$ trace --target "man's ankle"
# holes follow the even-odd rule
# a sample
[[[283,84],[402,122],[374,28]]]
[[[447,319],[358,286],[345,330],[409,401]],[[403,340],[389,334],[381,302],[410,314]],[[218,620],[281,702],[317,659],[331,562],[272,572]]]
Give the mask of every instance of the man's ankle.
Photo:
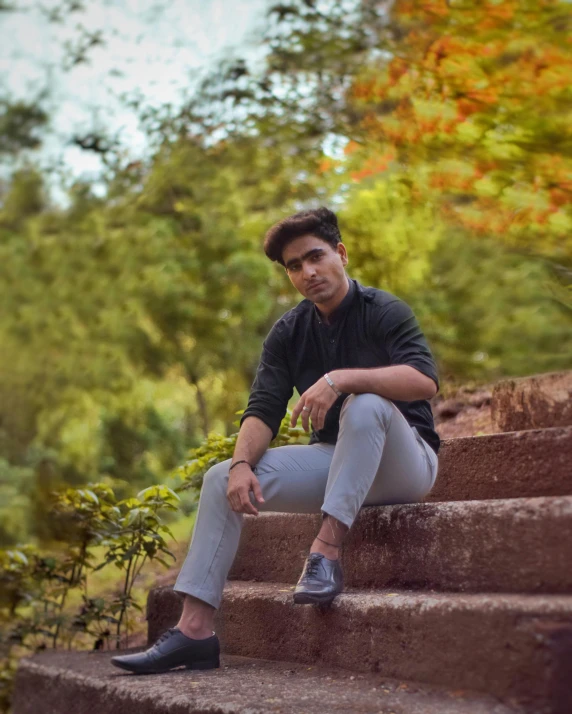
[[[192,639],[205,639],[212,636],[214,628],[210,626],[206,625],[199,626],[193,625],[189,625],[188,623],[180,622],[177,625],[177,627],[183,634]]]
[[[205,639],[212,636],[214,628],[214,620],[215,608],[207,603],[191,595],[186,594],[184,600],[183,609],[176,627],[187,636],[193,639]]]
[[[326,544],[319,540],[315,539],[311,547],[311,552],[315,553],[319,553],[323,555],[330,560],[337,560],[339,557],[340,549]]]

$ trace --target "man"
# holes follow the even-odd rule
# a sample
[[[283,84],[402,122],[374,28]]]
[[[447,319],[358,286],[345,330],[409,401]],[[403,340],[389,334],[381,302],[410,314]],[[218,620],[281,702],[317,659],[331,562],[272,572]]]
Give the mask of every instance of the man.
[[[192,543],[173,590],[185,594],[183,612],[177,626],[164,633],[155,645],[143,653],[113,657],[113,664],[136,673],[165,671],[182,664],[193,670],[219,667],[219,642],[213,628],[215,610],[220,606],[226,578],[237,551],[244,513],[257,516],[260,510],[305,513],[322,512],[322,525],[312,545],[293,595],[295,603],[329,604],[344,587],[339,557],[342,541],[362,506],[418,502],[431,490],[437,475],[440,440],[435,431],[429,400],[439,389],[435,362],[409,305],[386,291],[363,287],[346,275],[347,251],[341,240],[336,215],[324,207],[295,214],[269,229],[263,246],[269,259],[282,263],[294,287],[306,298],[277,321],[266,338],[248,406],[243,415],[233,458],[213,466],[204,477]],[[305,430],[313,427],[310,444],[268,448],[278,430],[295,387],[300,397],[293,410],[292,425],[300,418]]]

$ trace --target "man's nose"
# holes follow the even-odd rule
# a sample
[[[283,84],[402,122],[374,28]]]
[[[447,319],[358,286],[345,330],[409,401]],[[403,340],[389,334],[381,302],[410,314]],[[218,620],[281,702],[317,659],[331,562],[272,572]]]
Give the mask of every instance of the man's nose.
[[[303,273],[305,280],[309,280],[315,277],[316,273],[316,269],[314,265],[310,263],[305,263],[307,264],[303,264]]]

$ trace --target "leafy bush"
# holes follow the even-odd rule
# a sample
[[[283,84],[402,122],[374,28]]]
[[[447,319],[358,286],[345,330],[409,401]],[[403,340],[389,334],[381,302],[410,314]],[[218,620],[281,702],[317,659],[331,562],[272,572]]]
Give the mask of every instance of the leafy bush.
[[[104,483],[94,483],[82,488],[69,488],[53,493],[47,509],[63,549],[53,552],[43,552],[33,545],[25,544],[0,551],[0,708],[8,708],[18,659],[23,654],[57,647],[64,642],[70,649],[78,634],[86,634],[94,649],[109,648],[113,642],[119,648],[124,634],[129,632],[130,612],[141,609],[133,595],[134,584],[145,563],[153,559],[165,567],[171,566],[166,557],[176,560],[164,536],[174,536],[160,516],[164,511],[178,511],[180,500],[177,491],[200,490],[204,474],[211,466],[232,456],[238,433],[227,437],[212,433],[199,448],[190,451],[190,460],[172,473],[181,477],[182,483],[173,489],[163,485],[149,486],[134,497],[118,500],[112,488]],[[88,575],[112,564],[123,573],[121,588],[110,600],[88,595]],[[302,427],[291,428],[288,411],[270,448],[308,440]],[[72,592],[79,594],[81,604],[74,614],[65,609]],[[97,563],[94,548],[103,549],[103,559]]]
[[[129,611],[140,608],[133,598],[133,585],[144,564],[149,560],[158,560],[164,567],[169,565],[163,556],[175,557],[168,547],[163,534],[173,535],[161,519],[160,511],[177,510],[179,498],[168,486],[159,485],[144,489],[136,497],[118,501],[109,485],[97,483],[85,488],[69,489],[53,494],[50,509],[51,516],[58,521],[58,529],[67,544],[63,549],[54,553],[42,553],[34,546],[28,544],[0,551],[0,708],[5,711],[9,706],[13,678],[19,657],[27,653],[57,647],[64,638],[69,649],[78,633],[87,634],[96,650],[113,641],[118,649],[123,635],[129,632]],[[96,571],[112,563],[125,573],[121,589],[109,602],[100,597],[89,597],[87,585],[88,573]],[[78,592],[82,603],[77,613],[69,614],[64,607],[72,590]],[[104,561],[96,565],[93,550],[97,546],[105,548]]]

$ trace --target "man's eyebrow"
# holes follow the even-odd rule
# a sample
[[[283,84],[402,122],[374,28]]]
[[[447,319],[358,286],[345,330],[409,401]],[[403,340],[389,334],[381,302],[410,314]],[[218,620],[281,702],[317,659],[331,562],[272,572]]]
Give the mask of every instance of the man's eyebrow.
[[[313,255],[325,252],[323,248],[315,248],[308,251],[300,258],[294,258],[290,260],[286,263],[285,267],[288,268],[295,263],[301,261],[305,260]]]

